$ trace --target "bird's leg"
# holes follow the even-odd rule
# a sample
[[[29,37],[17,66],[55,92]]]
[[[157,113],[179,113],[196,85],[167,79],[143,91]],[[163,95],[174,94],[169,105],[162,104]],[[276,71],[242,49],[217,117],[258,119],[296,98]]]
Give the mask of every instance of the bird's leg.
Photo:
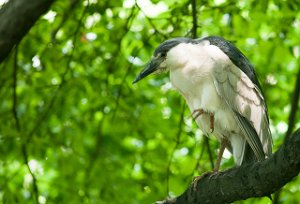
[[[196,191],[197,185],[198,182],[202,179],[207,176],[211,176],[210,177],[218,173],[220,166],[220,165],[224,151],[227,145],[228,141],[226,138],[222,138],[221,142],[221,146],[218,154],[217,160],[214,166],[213,172],[206,172],[204,173],[200,176],[196,176],[193,180],[193,190]],[[212,118],[213,116],[212,114],[212,116],[210,115]]]
[[[227,146],[228,140],[226,138],[222,138],[221,142],[221,146],[218,154],[217,160],[215,164],[214,169],[213,171],[216,172],[218,172],[220,167],[220,165],[224,151],[226,146]]]
[[[221,146],[218,154],[217,160],[214,166],[213,172],[206,172],[200,176],[195,177],[193,181],[193,187],[194,191],[196,191],[197,183],[202,179],[207,176],[212,176],[218,173],[220,166],[221,160],[225,149],[228,142],[229,141],[225,138],[222,138],[221,142]]]

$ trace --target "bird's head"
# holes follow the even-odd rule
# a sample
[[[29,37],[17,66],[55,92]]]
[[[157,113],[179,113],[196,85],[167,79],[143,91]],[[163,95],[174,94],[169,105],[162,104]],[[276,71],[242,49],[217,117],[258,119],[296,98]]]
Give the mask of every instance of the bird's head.
[[[145,67],[134,80],[133,83],[136,83],[150,74],[153,73],[168,71],[169,69],[167,61],[169,51],[181,43],[189,43],[193,41],[193,39],[187,38],[174,38],[164,42],[157,47],[152,58]]]

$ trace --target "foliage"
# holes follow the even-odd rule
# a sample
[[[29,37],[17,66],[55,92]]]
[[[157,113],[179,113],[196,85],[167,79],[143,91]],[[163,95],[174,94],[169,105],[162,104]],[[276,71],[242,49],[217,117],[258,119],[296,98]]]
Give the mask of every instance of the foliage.
[[[186,0],[156,1],[143,0],[107,1],[88,0],[82,1],[72,1],[58,1],[52,5],[51,10],[39,20],[6,61],[0,65],[0,200],[4,203],[31,203],[37,199],[39,203],[149,203],[182,193],[194,176],[213,169],[211,157],[215,160],[218,144],[213,137],[207,141],[193,122],[182,98],[171,86],[167,75],[152,76],[135,85],[131,85],[134,78],[150,58],[155,47],[167,38],[179,36],[190,36],[193,22],[191,4]],[[234,42],[246,54],[257,70],[268,104],[274,143],[274,152],[282,144],[285,135],[299,62],[300,9],[297,1],[248,1],[217,0],[197,2],[198,37],[210,35],[220,35]],[[299,178],[285,186],[278,200],[287,203],[298,203],[300,199]],[[270,203],[268,197],[237,202],[238,203]],[[232,158],[228,157],[223,160],[222,169],[233,167]],[[298,115],[296,121],[300,121]]]

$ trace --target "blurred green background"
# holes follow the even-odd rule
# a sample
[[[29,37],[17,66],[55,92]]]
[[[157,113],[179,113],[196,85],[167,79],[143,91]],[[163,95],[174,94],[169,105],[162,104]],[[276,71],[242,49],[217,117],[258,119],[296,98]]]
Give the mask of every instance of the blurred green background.
[[[150,58],[155,48],[166,39],[181,36],[192,37],[193,20],[191,0],[171,0],[165,1],[151,0],[112,0],[108,1],[92,0],[55,1],[47,14],[41,17],[31,30],[0,67],[0,203],[81,203],[146,204],[181,194],[191,182],[193,177],[211,169],[220,144],[212,137],[207,140],[197,128],[181,96],[172,88],[167,74],[152,76],[132,86],[132,81]],[[282,144],[288,127],[288,121],[297,73],[299,69],[300,3],[295,0],[234,1],[230,0],[197,0],[196,5],[198,30],[197,37],[212,35],[219,35],[235,43],[250,60],[256,69],[266,97],[274,142],[274,152]],[[300,180],[296,179],[287,185],[278,196],[277,203],[300,203]],[[226,154],[220,169],[225,169],[234,166],[232,158]],[[235,203],[272,203],[268,198],[257,198]],[[294,128],[299,126],[299,113]]]

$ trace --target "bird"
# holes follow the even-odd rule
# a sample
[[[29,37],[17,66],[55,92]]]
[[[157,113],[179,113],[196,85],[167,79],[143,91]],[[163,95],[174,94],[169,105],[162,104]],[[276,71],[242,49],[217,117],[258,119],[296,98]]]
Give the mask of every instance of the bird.
[[[169,72],[170,80],[174,88],[177,89],[184,98],[198,126],[206,136],[214,135],[220,143],[220,149],[212,172],[218,172],[225,148],[232,153],[235,163],[237,166],[264,160],[272,154],[272,138],[269,123],[267,104],[255,71],[253,66],[242,52],[231,42],[219,36],[208,36],[202,38],[192,39],[194,38],[181,37],[173,38],[165,41],[158,46],[155,50],[152,58],[141,72],[137,76],[133,82],[133,85],[152,73],[160,73]]]

